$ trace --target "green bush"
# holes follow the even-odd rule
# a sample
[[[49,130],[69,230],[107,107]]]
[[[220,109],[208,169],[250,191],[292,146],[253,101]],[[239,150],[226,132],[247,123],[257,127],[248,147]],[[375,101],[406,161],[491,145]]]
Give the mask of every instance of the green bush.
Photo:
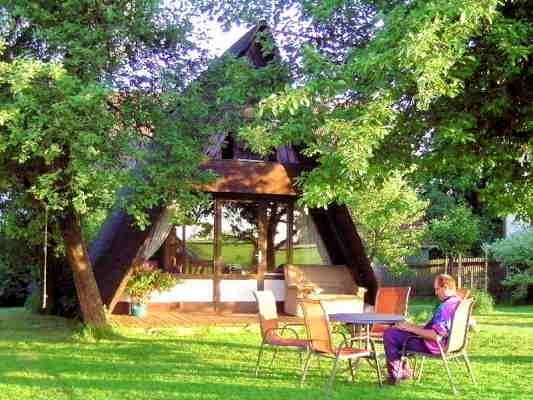
[[[42,292],[40,288],[41,287],[38,287],[34,289],[26,299],[24,303],[24,308],[31,312],[36,314],[40,312],[41,310],[42,298],[41,300]]]
[[[168,289],[175,285],[178,281],[174,276],[166,272],[164,272],[158,269],[152,269],[141,266],[143,267],[136,268],[129,279],[126,288],[128,294],[132,297],[134,301],[141,304],[146,302],[153,291],[160,291]]]
[[[28,294],[28,287],[32,279],[32,267],[23,262],[19,262],[15,256],[11,256],[11,250],[7,253],[0,253],[0,306],[22,306]]]
[[[480,290],[472,289],[471,296],[475,299],[473,311],[474,315],[486,314],[490,313],[494,311],[494,300],[492,296],[488,293]]]
[[[511,299],[515,302],[527,299],[532,292],[533,284],[533,228],[527,231],[519,234],[514,234],[511,238],[499,240],[485,247],[491,255],[497,260],[508,267],[508,272],[506,277],[502,284],[511,290]]]

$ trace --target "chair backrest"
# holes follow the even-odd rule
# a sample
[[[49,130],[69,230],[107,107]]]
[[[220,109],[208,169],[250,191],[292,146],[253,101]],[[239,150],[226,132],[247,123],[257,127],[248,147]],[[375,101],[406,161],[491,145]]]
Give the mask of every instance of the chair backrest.
[[[328,316],[320,301],[314,300],[302,300],[301,305],[304,316],[304,321],[311,348],[314,351],[323,353],[334,354],[335,350],[332,340]]]
[[[458,306],[454,314],[452,321],[447,345],[444,353],[451,353],[460,351],[467,345],[467,337],[469,322],[471,316],[474,300],[472,297],[461,301]]]
[[[407,313],[409,294],[410,296],[411,287],[379,287],[377,291],[375,305],[375,312],[380,313],[386,313],[402,315],[406,315]]]
[[[263,338],[270,334],[271,330],[278,328],[279,323],[275,299],[274,294],[270,291],[254,291],[253,293],[258,305],[261,334]]]

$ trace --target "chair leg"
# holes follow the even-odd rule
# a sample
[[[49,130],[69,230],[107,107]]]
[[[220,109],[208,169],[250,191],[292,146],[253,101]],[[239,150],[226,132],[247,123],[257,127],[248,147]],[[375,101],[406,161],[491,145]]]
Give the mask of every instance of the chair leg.
[[[349,367],[352,379],[353,384],[355,381],[355,375],[352,359],[348,359]]]
[[[379,386],[382,386],[383,383],[382,378],[381,370],[378,358],[376,353],[374,351],[374,360],[377,373]]]
[[[450,370],[448,361],[445,355],[443,353],[442,358],[442,360],[445,366],[447,373],[450,385],[451,385],[454,395],[457,395],[458,393],[453,381],[452,375]]]
[[[382,378],[380,366],[378,358],[378,354],[376,350],[376,345],[374,340],[370,339],[371,348],[375,365],[375,368],[378,376],[378,380],[379,386],[382,386]]]
[[[338,357],[336,357],[334,363],[333,368],[328,381],[328,389],[332,389],[334,381],[338,367],[338,361],[339,361]]]
[[[262,354],[264,350],[265,343],[264,340],[261,344],[261,346],[258,354],[257,363],[256,361],[255,376],[257,377],[259,373],[259,368],[262,355]]]
[[[421,364],[418,366],[417,367],[417,373],[415,381],[420,382],[422,377],[423,367],[425,362],[425,358],[427,357],[422,356],[419,363]],[[418,364],[418,361],[415,363]]]
[[[308,351],[307,356],[305,359],[301,378],[300,387],[303,387],[308,371],[311,358],[312,354],[312,351]]]
[[[272,358],[270,364],[271,369],[274,364],[274,362],[276,358],[277,353],[279,349],[279,347],[277,346],[275,346],[273,352]]]
[[[412,374],[412,378],[414,378],[416,375],[416,359],[413,355],[412,357],[406,356],[402,356],[400,360],[405,361],[411,370]]]
[[[463,353],[464,360],[466,365],[472,381],[474,385],[477,385],[470,362],[466,352]]]

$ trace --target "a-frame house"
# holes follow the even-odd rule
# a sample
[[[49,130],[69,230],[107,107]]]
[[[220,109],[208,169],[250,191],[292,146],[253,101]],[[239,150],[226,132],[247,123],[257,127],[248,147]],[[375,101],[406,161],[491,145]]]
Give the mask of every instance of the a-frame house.
[[[331,205],[326,209],[301,209],[296,206],[298,194],[294,181],[302,171],[310,167],[309,160],[304,160],[295,149],[288,147],[278,148],[267,160],[250,152],[230,134],[215,136],[205,151],[211,160],[204,166],[215,172],[220,178],[202,189],[212,194],[212,206],[205,210],[188,226],[172,227],[165,209],[150,210],[151,227],[143,231],[136,228],[131,217],[119,211],[110,216],[90,249],[90,256],[103,301],[111,312],[120,313],[127,311],[128,299],[124,291],[132,266],[146,262],[176,274],[181,280],[174,290],[155,296],[149,307],[164,309],[230,311],[255,311],[255,305],[251,290],[268,288],[274,291],[278,300],[282,303],[284,294],[283,276],[279,266],[285,264],[344,265],[348,266],[357,284],[367,288],[366,302],[373,303],[377,284],[361,240],[347,208],[343,206]],[[268,28],[260,24],[246,34],[227,51],[235,57],[247,57],[256,69],[265,66],[273,57],[263,54],[257,35]]]

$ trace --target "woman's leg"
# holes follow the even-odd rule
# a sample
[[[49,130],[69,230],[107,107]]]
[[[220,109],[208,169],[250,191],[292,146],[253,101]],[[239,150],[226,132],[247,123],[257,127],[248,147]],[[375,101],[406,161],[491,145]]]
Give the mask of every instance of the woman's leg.
[[[406,344],[406,350],[421,352],[429,352],[422,338],[414,337],[411,333],[394,328],[389,328],[385,330],[383,338],[385,352],[387,365],[387,369],[389,374],[389,381],[392,383],[399,383],[400,380],[410,377],[410,369],[402,363],[401,357],[403,348],[407,338],[411,338]]]

